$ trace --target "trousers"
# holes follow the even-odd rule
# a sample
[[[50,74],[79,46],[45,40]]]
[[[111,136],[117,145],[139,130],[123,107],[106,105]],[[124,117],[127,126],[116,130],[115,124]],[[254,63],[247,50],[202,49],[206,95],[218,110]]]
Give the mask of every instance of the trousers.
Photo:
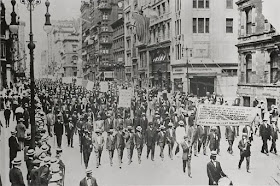
[[[114,151],[115,150],[110,150],[108,151],[109,153],[110,165],[114,164],[113,163],[112,159],[113,161]]]
[[[246,157],[246,168],[248,172],[249,169],[250,163],[250,156],[247,157],[243,156],[244,155],[240,155],[240,159],[238,167],[240,168],[242,164],[242,163]]]
[[[147,160],[151,151],[151,160],[154,160],[155,146],[155,145],[151,146],[147,146]]]
[[[263,143],[261,152],[266,153],[268,153],[268,150],[267,139],[262,139]]]
[[[128,161],[129,160],[128,164],[130,164],[132,162],[133,152],[134,146],[133,146],[129,148],[127,148]]]
[[[122,148],[117,148],[118,158],[119,163],[119,167],[121,167],[122,162],[123,154],[124,149]]]
[[[100,164],[102,152],[102,149],[99,149],[95,151],[96,157],[96,167],[98,167],[102,164]]]
[[[185,174],[185,170],[187,166],[188,174],[189,175],[191,175],[191,160],[183,160],[183,171]]]
[[[274,153],[277,153],[276,144],[276,140],[274,139],[272,139],[272,144],[271,145],[270,152],[273,152],[274,150]]]

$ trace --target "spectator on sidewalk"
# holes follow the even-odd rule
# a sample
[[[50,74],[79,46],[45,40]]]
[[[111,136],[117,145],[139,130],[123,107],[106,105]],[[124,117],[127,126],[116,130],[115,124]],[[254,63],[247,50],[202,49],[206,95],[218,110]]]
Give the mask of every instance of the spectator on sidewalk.
[[[5,120],[6,128],[8,128],[10,123],[10,119],[11,111],[9,106],[8,105],[4,111],[4,116]]]

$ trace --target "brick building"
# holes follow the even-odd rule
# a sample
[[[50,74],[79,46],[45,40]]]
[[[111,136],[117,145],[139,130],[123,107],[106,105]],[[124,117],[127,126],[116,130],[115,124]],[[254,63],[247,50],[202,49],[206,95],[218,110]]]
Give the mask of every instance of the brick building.
[[[239,69],[238,90],[237,92],[241,99],[241,104],[244,106],[251,106],[256,96],[258,100],[263,100],[267,105],[269,111],[272,105],[279,105],[280,103],[279,97],[280,89],[280,63],[279,50],[280,42],[278,33],[265,17],[262,13],[262,0],[240,0],[236,2],[239,9],[239,34],[237,47],[239,55]]]

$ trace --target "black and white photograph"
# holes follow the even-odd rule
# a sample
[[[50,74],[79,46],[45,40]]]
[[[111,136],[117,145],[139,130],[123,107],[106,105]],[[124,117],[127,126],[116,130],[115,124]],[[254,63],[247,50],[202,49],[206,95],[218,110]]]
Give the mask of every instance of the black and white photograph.
[[[0,40],[0,175],[0,186],[197,186],[207,185],[230,186],[280,186],[280,157],[277,150],[280,146],[278,142],[280,119],[280,0],[0,0],[1,7]]]

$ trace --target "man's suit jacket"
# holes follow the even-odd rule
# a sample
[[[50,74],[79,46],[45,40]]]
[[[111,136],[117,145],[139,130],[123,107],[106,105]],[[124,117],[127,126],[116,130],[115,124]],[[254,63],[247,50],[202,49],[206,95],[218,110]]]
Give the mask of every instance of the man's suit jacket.
[[[135,135],[135,144],[136,148],[143,148],[144,141],[144,137],[140,132],[140,135],[138,131]]]
[[[80,181],[80,186],[98,186],[97,182],[95,178],[91,177],[91,185],[88,185],[87,182],[87,178],[86,177]]]
[[[110,151],[113,150],[115,150],[116,142],[116,136],[109,135],[108,137],[107,135],[106,145],[106,149]]]
[[[18,141],[15,136],[11,136],[9,139],[10,156],[10,159],[14,159],[17,155],[17,152],[20,150]]]
[[[118,132],[115,137],[116,137],[116,148],[119,149],[117,148],[122,149],[125,147],[124,137],[122,133],[123,132]]]
[[[104,137],[100,135],[101,136],[94,136],[92,142],[93,140],[93,145],[95,149],[95,151],[102,150],[103,150],[103,147],[105,142]],[[102,138],[100,140],[100,142],[98,142],[98,138]]]
[[[54,127],[54,131],[55,135],[60,135],[58,136],[63,135],[64,131],[63,127],[64,129],[64,125],[63,124],[58,122],[59,121],[56,121]]]
[[[226,177],[225,173],[223,172],[219,162],[217,160],[216,163],[216,167],[212,161],[210,161],[207,165],[207,173],[209,180],[209,185],[213,185],[214,180],[218,185],[218,180],[222,177]]]
[[[166,140],[166,136],[165,132],[159,132],[158,135],[158,145],[161,146],[165,146]]]
[[[108,117],[106,120],[105,118],[104,125],[104,129],[107,133],[110,129],[113,129],[113,121],[110,117],[110,120]]]
[[[265,140],[270,139],[271,133],[271,128],[269,124],[268,123],[266,128],[265,124],[262,124],[260,127],[260,135],[264,141]]]
[[[157,136],[157,132],[155,128],[152,129],[152,131],[149,127],[146,131],[146,142],[148,147],[155,146]]]
[[[128,133],[130,132],[126,133],[125,137],[126,141],[126,147],[127,149],[134,148],[134,143],[135,139],[134,138],[134,134],[132,133]]]
[[[184,140],[181,144],[183,151],[182,159],[185,160],[190,160],[191,158],[192,151],[192,147],[189,145],[188,145]]]
[[[23,179],[23,176],[21,170],[18,168],[14,167],[10,170],[9,174],[9,178],[11,183],[11,186],[25,186]]]
[[[233,141],[234,140],[236,135],[235,128],[236,127],[232,127],[232,129],[229,125],[228,127],[227,125],[225,133],[225,138],[228,140],[232,140]]]
[[[147,118],[143,119],[142,116],[140,120],[140,125],[142,129],[142,131],[146,131],[146,130],[148,126],[148,119]]]
[[[174,144],[176,140],[176,136],[175,129],[171,128],[173,129],[167,129],[166,131],[166,135],[167,143],[171,143],[172,144],[173,143]],[[171,135],[172,133],[172,137]]]
[[[126,128],[129,126],[132,126],[133,124],[132,119],[128,118],[124,120],[124,124],[123,127]]]

